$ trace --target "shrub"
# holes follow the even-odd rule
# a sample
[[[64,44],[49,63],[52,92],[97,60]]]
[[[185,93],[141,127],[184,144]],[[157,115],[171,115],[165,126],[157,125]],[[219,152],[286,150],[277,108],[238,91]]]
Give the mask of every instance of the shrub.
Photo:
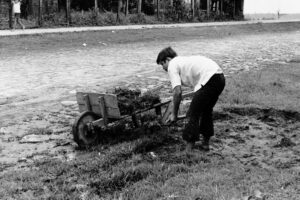
[[[96,11],[93,10],[87,13],[89,14],[88,17],[89,15],[90,24],[87,25],[104,25],[105,23],[105,21],[103,15],[100,15],[102,14],[96,12]]]
[[[103,25],[105,24],[103,16],[99,13],[93,10],[89,10],[91,11],[73,11],[71,14],[72,21],[72,25],[83,26],[99,25]]]
[[[116,14],[115,14],[112,12],[106,12],[104,15],[104,20],[105,24],[111,25],[115,25],[117,21],[116,18]]]
[[[138,13],[140,14],[133,14],[129,16],[129,22],[135,24],[152,24],[155,22],[150,18],[152,17],[149,17],[143,13]]]
[[[57,13],[51,13],[47,15],[43,15],[43,26],[57,26],[66,24],[66,16],[64,12],[59,12]]]
[[[117,14],[112,12],[108,12],[102,13],[94,11],[96,10],[82,11],[77,11],[73,10],[71,13],[71,25],[74,26],[102,26],[106,25],[127,24],[153,24],[154,22],[153,17],[152,16],[148,16],[143,13],[137,14],[133,14],[126,16],[125,17],[124,13],[120,13],[118,21],[117,18]],[[60,12],[62,13],[55,13],[44,16],[44,21],[43,26],[46,27],[64,26],[67,25],[66,22],[66,16],[64,12]]]
[[[139,23],[146,23],[146,21],[147,21],[144,13],[138,13],[140,14],[136,14],[130,15],[129,19],[130,23],[138,24]]]
[[[126,25],[124,24],[129,24],[130,22],[127,16],[126,17],[124,13],[120,13],[119,18],[117,22],[119,23],[117,24],[121,24]]]
[[[164,14],[167,20],[170,21],[189,21],[191,19],[191,15],[190,11],[187,7],[184,1],[182,0],[174,0],[173,7],[167,7],[165,14]]]

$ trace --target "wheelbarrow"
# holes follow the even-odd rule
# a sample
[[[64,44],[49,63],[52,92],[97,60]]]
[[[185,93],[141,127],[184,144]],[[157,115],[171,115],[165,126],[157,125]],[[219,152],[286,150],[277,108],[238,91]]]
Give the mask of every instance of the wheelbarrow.
[[[172,100],[168,100],[164,102],[158,103],[143,109],[134,111],[129,115],[121,115],[120,110],[118,106],[118,100],[116,94],[99,93],[95,93],[77,92],[76,97],[79,108],[80,114],[76,119],[74,123],[72,128],[72,132],[74,140],[78,145],[80,147],[86,147],[94,144],[98,139],[99,130],[107,128],[111,123],[115,123],[122,120],[131,120],[136,128],[139,124],[137,116],[140,114],[154,110],[162,125],[166,125],[167,120],[172,111]],[[195,93],[190,92],[182,95],[182,99],[190,97]],[[178,119],[184,119],[186,116],[179,116]]]

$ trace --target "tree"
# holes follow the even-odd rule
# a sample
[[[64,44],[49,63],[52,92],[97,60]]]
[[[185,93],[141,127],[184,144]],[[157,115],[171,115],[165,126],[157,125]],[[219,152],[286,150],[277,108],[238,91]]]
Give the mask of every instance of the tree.
[[[125,16],[129,15],[128,14],[129,4],[129,0],[126,0],[125,11]]]
[[[10,1],[9,8],[9,26],[12,30],[13,26],[13,13],[12,4]]]
[[[160,5],[159,2],[160,4],[159,0],[157,0],[157,19],[159,19],[159,13]]]
[[[40,27],[43,25],[43,21],[42,16],[43,12],[42,14],[43,3],[43,0],[39,0],[39,6],[38,19],[38,23]]]
[[[71,4],[71,0],[66,0],[66,21],[68,25],[71,23],[71,10],[70,6]]]
[[[97,13],[98,11],[98,0],[94,0],[94,8]]]
[[[138,11],[139,15],[141,12],[142,4],[142,0],[138,0]]]
[[[193,18],[195,15],[195,0],[191,0],[191,12]]]
[[[121,20],[120,19],[120,14],[122,6],[122,0],[118,0],[118,4],[117,15],[117,21]]]

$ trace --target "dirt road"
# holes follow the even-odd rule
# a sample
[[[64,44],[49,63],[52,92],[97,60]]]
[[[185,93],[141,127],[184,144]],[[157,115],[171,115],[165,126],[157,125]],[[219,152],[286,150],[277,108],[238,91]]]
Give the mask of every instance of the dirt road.
[[[117,85],[136,84],[143,88],[150,88],[162,83],[168,84],[167,75],[154,63],[159,49],[170,45],[176,49],[180,55],[201,54],[213,58],[221,64],[227,76],[245,70],[257,70],[271,63],[284,63],[299,53],[300,41],[300,30],[294,30],[289,32],[244,34],[219,38],[207,38],[201,35],[197,37],[177,40],[175,37],[165,41],[154,39],[150,40],[145,36],[146,40],[123,44],[111,43],[104,38],[99,38],[98,42],[91,44],[85,41],[79,41],[70,48],[55,47],[45,51],[39,51],[24,47],[14,53],[0,55],[0,81],[0,134],[1,138],[0,145],[0,155],[1,171],[15,166],[23,167],[42,157],[60,157],[66,159],[71,159],[75,156],[74,145],[70,131],[74,118],[79,114],[75,100],[75,93],[79,90],[91,90],[103,91]],[[38,135],[36,139],[26,140],[25,135]],[[159,28],[158,32],[164,32]]]

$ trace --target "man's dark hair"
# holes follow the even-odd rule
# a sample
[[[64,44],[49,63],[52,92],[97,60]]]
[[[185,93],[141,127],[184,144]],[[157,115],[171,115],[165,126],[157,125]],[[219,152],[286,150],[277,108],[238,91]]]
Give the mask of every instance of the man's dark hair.
[[[171,59],[177,56],[177,54],[171,47],[167,47],[160,51],[160,53],[159,53],[157,58],[156,63],[159,64],[162,62],[166,61],[167,58],[171,58]]]

